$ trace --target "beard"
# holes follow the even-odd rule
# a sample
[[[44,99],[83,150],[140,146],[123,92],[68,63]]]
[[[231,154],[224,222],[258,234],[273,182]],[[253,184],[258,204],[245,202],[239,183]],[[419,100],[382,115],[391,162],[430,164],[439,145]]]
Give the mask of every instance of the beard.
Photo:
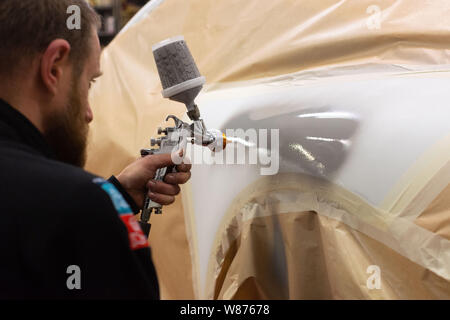
[[[45,130],[44,136],[47,142],[55,153],[58,160],[75,166],[83,168],[87,159],[86,151],[89,127],[85,117],[83,105],[77,82],[74,80],[69,96],[68,104],[61,110],[56,111],[46,117],[44,124]]]

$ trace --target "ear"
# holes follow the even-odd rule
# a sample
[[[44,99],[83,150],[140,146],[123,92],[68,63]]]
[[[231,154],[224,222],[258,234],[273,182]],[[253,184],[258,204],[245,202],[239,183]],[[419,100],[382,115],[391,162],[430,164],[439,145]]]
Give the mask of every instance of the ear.
[[[40,75],[44,85],[52,94],[56,94],[63,78],[64,72],[69,65],[69,58],[71,47],[69,43],[65,40],[61,39],[58,39],[51,42],[45,51],[41,59],[40,71]]]

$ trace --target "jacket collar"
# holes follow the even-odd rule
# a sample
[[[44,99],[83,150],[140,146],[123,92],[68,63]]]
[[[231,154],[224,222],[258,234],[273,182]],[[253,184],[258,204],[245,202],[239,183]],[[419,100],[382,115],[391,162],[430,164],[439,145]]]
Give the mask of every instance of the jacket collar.
[[[26,145],[37,151],[46,157],[55,159],[55,155],[39,130],[22,114],[5,101],[0,98],[0,141],[5,141],[14,142]]]

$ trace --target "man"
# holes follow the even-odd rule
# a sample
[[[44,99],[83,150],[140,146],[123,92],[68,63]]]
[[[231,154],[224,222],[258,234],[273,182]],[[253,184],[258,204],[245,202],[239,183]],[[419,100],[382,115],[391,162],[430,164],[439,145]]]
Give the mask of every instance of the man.
[[[147,241],[133,216],[142,207],[147,191],[151,199],[164,205],[171,204],[180,190],[178,185],[187,182],[190,177],[190,166],[182,164],[177,167],[178,172],[167,176],[164,182],[152,182],[156,170],[173,164],[170,155],[149,156],[138,160],[125,169],[121,174],[106,181],[83,170],[86,157],[86,144],[89,124],[94,118],[88,102],[88,92],[91,84],[100,74],[100,48],[97,32],[98,16],[83,0],[1,0],[0,5],[0,142],[0,212],[2,221],[0,225],[0,298],[159,298],[158,284]],[[67,7],[77,5],[81,11],[81,30],[67,28]]]

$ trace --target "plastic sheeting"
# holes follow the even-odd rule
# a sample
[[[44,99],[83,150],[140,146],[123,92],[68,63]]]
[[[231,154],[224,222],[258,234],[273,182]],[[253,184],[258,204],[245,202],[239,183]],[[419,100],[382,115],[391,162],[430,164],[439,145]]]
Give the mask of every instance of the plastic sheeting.
[[[302,1],[282,0],[278,1],[166,0],[149,4],[149,14],[141,13],[141,21],[135,21],[104,50],[101,61],[104,75],[93,87],[90,100],[95,116],[93,124],[87,169],[104,176],[116,173],[138,156],[140,148],[148,146],[148,141],[169,113],[180,116],[185,112],[185,106],[162,98],[160,84],[150,47],[163,39],[183,34],[202,73],[206,77],[209,91],[226,86],[240,86],[239,81],[252,80],[271,82],[273,77],[289,75],[295,80],[320,82],[336,76],[383,72],[399,76],[403,73],[430,71],[448,71],[450,34],[450,4],[446,0],[424,2],[419,0],[391,1]],[[180,199],[173,206],[167,207],[162,217],[154,217],[150,240],[164,298],[191,298],[195,297],[224,298],[448,298],[450,286],[445,267],[439,275],[410,260],[375,237],[361,231],[353,225],[326,215],[326,208],[308,208],[302,211],[290,210],[288,216],[273,209],[270,215],[247,220],[229,238],[227,222],[217,232],[216,249],[211,253],[217,264],[212,266],[208,277],[209,295],[202,295],[199,286],[195,247],[195,235],[189,221],[191,210],[183,210]],[[437,199],[397,201],[402,210],[414,203],[426,211],[411,214],[417,227],[443,239],[449,240],[448,218],[449,202],[448,191],[442,190],[449,175],[444,175],[439,183],[442,192]],[[380,265],[383,271],[382,291],[368,291],[365,285],[368,275],[366,271],[369,264]],[[273,251],[274,243],[282,244],[284,248]],[[382,209],[393,209],[394,199]],[[429,258],[430,264],[439,264],[439,259]],[[234,212],[236,218],[242,208],[236,208]],[[448,257],[448,251],[441,251],[442,257]],[[229,245],[224,247],[219,244],[230,241]],[[284,274],[277,279],[273,275]]]
[[[273,299],[450,299],[450,292],[448,256],[449,244],[439,244],[439,237],[426,232],[408,220],[392,223],[386,214],[384,227],[381,223],[367,223],[360,219],[361,214],[373,217],[384,214],[349,192],[329,183],[299,174],[281,174],[275,177],[263,178],[243,190],[228,212],[216,240],[213,262],[210,266],[206,296],[222,299],[252,299],[256,298]],[[450,199],[444,196],[449,190],[444,190],[421,215],[428,218],[428,224],[448,225],[448,218],[443,218],[450,205]],[[409,247],[415,254],[428,254],[425,264],[434,270],[441,261],[437,274],[401,254],[399,246]],[[378,289],[370,285],[373,268],[379,270],[380,280]],[[425,233],[428,238],[420,243],[414,238],[420,238],[420,233]],[[432,253],[434,248],[442,252]],[[431,247],[426,244],[432,242]]]

